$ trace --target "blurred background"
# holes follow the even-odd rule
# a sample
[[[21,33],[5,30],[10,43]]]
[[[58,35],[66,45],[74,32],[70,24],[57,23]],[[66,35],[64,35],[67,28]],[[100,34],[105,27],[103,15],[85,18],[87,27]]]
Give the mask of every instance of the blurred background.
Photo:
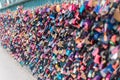
[[[26,9],[27,8],[36,8],[34,7],[47,4],[51,4],[65,2],[73,2],[71,3],[75,2],[79,2],[81,0],[0,0],[0,12],[4,12],[9,9],[9,10],[13,11],[16,10],[17,6],[22,6]]]
[[[10,4],[19,3],[17,2],[27,1],[25,0],[0,0],[0,8],[6,7],[10,5]]]

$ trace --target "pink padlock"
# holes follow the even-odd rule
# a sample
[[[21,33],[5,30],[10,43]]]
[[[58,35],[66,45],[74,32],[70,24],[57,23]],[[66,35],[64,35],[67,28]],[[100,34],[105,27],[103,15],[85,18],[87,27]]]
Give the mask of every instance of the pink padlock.
[[[100,58],[102,58],[98,55],[96,55],[94,59],[94,62],[98,64],[100,64]]]

